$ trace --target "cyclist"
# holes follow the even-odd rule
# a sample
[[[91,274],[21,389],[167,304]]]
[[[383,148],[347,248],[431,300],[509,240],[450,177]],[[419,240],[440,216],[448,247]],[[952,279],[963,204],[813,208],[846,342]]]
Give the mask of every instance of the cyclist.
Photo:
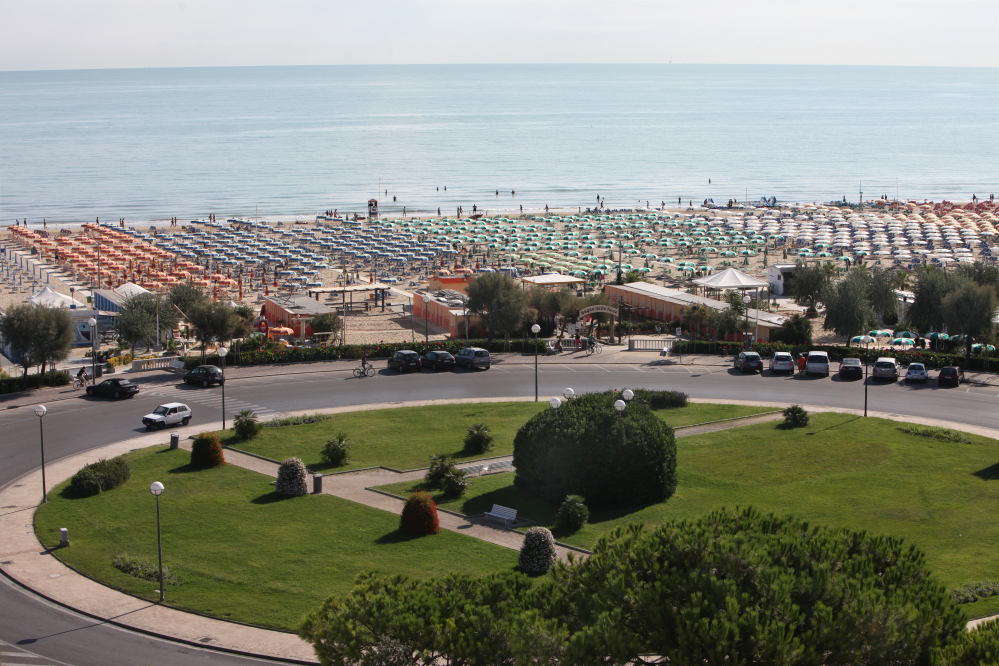
[[[362,355],[361,364],[361,366],[362,370],[366,370],[368,366],[367,358],[367,354],[365,350]]]
[[[591,351],[595,349],[596,341],[595,337],[592,332],[591,332],[587,339],[587,348]]]
[[[78,381],[84,382],[89,381],[90,377],[87,372],[85,367],[81,367],[76,377]]]

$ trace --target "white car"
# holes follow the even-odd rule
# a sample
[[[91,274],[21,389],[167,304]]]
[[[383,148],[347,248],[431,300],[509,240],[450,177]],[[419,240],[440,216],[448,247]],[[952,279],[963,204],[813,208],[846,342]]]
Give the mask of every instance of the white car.
[[[905,376],[905,382],[913,381],[917,381],[925,383],[927,381],[928,377],[926,369],[923,363],[910,363],[907,368]]]
[[[828,377],[830,372],[828,353],[823,351],[810,351],[807,356],[805,370],[806,377],[816,373]]]
[[[193,415],[191,410],[187,405],[180,403],[168,403],[159,406],[151,413],[142,417],[142,422],[148,431],[154,428],[162,429],[169,425],[180,424],[186,426],[190,421]]]
[[[775,352],[774,356],[770,359],[769,366],[772,373],[785,372],[793,374],[795,367],[795,363],[793,358],[789,352]]]

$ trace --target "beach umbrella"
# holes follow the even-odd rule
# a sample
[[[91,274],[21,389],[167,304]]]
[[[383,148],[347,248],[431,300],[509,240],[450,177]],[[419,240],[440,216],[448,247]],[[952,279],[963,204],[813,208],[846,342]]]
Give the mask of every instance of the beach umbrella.
[[[929,332],[925,337],[932,340],[946,341],[951,337],[947,334],[939,332]]]
[[[900,333],[896,333],[896,336],[902,338],[914,339],[919,336],[915,333],[908,331],[904,331]]]
[[[742,256],[744,256],[751,257],[756,256],[756,252],[746,249],[747,250],[742,250],[738,253]]]
[[[879,337],[884,337],[886,338],[891,336],[891,333],[888,331],[879,329],[870,331],[868,335],[876,338]]]
[[[890,341],[891,346],[898,345],[905,346],[914,344],[913,340],[909,338],[895,338]]]
[[[983,346],[980,342],[972,345],[972,352],[978,352],[982,350]],[[991,345],[986,345],[988,352],[995,351],[995,346]]]

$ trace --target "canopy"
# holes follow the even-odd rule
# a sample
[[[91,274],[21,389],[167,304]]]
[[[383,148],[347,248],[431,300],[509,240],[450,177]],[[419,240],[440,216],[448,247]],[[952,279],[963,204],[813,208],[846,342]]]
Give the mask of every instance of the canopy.
[[[770,287],[768,282],[759,280],[748,275],[734,268],[728,268],[725,270],[717,273],[711,276],[695,279],[693,282],[698,285],[715,289],[761,289]]]
[[[29,300],[33,305],[54,308],[70,308],[74,306],[83,309],[85,305],[69,297],[52,290],[49,286],[45,286],[39,293],[30,297]]]

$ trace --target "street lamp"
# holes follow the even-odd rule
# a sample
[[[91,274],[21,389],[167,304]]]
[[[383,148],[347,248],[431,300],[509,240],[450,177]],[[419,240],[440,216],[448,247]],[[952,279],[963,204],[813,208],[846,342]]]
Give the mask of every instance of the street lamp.
[[[566,399],[566,400],[570,400],[574,398],[575,397],[575,393],[573,389],[571,388],[566,388],[563,392],[563,394]]]
[[[531,328],[532,333],[535,335],[535,402],[538,402],[538,334],[541,329],[538,324],[534,324]]]
[[[165,489],[163,484],[157,481],[152,483],[150,487],[150,493],[156,497],[157,523],[157,528],[158,548],[160,596],[159,601],[163,603],[164,599],[163,567],[160,511],[159,498]]]
[[[562,405],[562,401],[557,397],[553,397],[549,402],[550,407],[554,410],[558,410]]]
[[[39,417],[40,437],[41,465],[43,492],[43,496],[42,503],[47,502],[47,498],[45,474],[44,441],[44,437],[42,421],[47,412],[47,408],[43,405],[40,404],[35,406],[34,411],[35,415]]]
[[[222,378],[221,382],[222,390],[222,410],[223,430],[225,430],[225,377],[224,373],[225,367],[225,358],[228,352],[227,348],[221,346],[218,352],[221,364]]]
[[[864,365],[865,371],[864,375],[865,397],[864,417],[867,417],[868,399],[868,360],[866,352],[864,358]]]
[[[626,405],[625,401],[619,399],[619,400],[615,401],[614,403],[614,407],[619,413],[623,411],[625,409]]]
[[[425,343],[428,347],[429,344],[428,323],[428,305],[430,301],[430,297],[428,295],[424,294],[422,298],[424,304],[425,326]]]
[[[633,391],[629,389],[626,389],[622,394],[623,399],[627,402],[629,402],[633,399],[634,395]]]
[[[97,321],[95,317],[91,317],[87,320],[90,327],[90,333],[92,345],[92,384],[96,384],[96,368],[97,342]]]
[[[751,299],[747,294],[743,298],[743,302],[745,306],[745,323],[744,344],[744,348],[748,348],[748,312],[749,306]]]

